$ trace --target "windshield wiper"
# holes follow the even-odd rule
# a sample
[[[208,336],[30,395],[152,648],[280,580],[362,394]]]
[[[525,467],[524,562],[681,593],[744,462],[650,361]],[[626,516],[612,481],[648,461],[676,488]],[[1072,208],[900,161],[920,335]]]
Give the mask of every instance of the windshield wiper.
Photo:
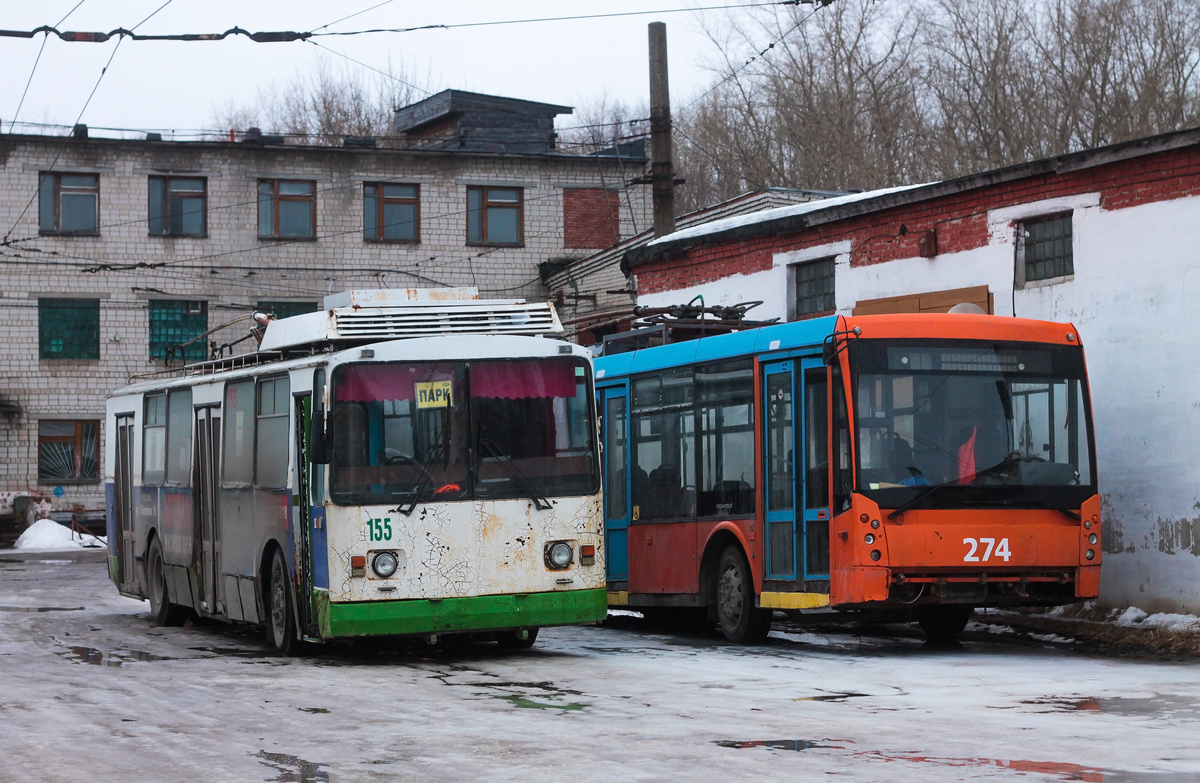
[[[419,502],[421,497],[432,481],[433,477],[432,467],[443,454],[445,440],[443,431],[437,442],[432,445],[428,457],[420,464],[421,472],[417,485],[407,494],[408,500],[407,505],[402,505],[393,510],[407,516],[412,514]]]
[[[507,454],[502,453],[491,440],[480,439],[480,446],[502,465],[522,491],[531,499],[538,510],[548,510],[552,508],[550,501],[540,495]]]
[[[944,487],[951,486],[961,486],[958,480],[955,480],[927,486],[907,501],[900,505],[888,515],[888,519],[894,519],[908,509],[912,507],[919,501],[925,498],[934,492]]]

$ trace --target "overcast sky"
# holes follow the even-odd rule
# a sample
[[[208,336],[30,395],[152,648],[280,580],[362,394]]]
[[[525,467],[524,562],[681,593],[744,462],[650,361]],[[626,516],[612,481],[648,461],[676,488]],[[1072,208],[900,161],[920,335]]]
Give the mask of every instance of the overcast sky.
[[[67,43],[55,37],[0,38],[0,129],[9,133],[11,120],[70,125],[78,120],[93,127],[183,130],[212,128],[219,113],[231,104],[246,105],[262,90],[317,69],[323,61],[338,73],[347,68],[368,80],[376,77],[334,51],[381,70],[415,69],[435,85],[580,107],[605,95],[633,104],[647,101],[647,23],[667,22],[672,97],[675,108],[710,84],[709,65],[718,52],[702,31],[702,19],[715,23],[724,12],[687,13],[319,38],[318,43],[256,43],[239,36],[216,42],[145,42],[128,40],[103,43]],[[136,31],[145,34],[218,33],[236,26],[251,31],[311,31],[377,4],[382,0],[172,0]],[[596,0],[589,2],[513,2],[395,0],[322,30],[326,32],[678,8],[723,4],[721,0]],[[135,26],[161,6],[165,0],[85,0],[72,12],[79,0],[5,0],[0,6],[0,29],[29,30],[45,24],[63,30],[102,32]],[[16,132],[54,132],[22,125]],[[32,72],[28,93],[17,116],[22,93]],[[102,80],[99,75],[111,56],[113,60]],[[84,107],[99,78],[99,86],[85,111]],[[559,117],[559,126],[571,124],[571,117]]]

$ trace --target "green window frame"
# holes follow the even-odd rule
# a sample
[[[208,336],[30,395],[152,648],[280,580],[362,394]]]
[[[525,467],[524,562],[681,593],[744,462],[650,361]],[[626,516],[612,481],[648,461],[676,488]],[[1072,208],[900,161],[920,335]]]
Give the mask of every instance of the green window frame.
[[[99,299],[72,299],[38,298],[39,359],[55,359],[94,360],[99,359]]]
[[[93,236],[99,235],[99,175],[62,172],[42,172],[39,177],[39,233]]]
[[[365,241],[405,243],[420,243],[420,188],[419,184],[374,182],[364,184],[364,225],[363,236]]]
[[[256,311],[273,314],[277,319],[281,319],[322,310],[320,302],[307,301],[262,300],[256,303]]]
[[[201,177],[151,176],[148,181],[148,234],[160,236],[184,236],[201,237],[207,235],[206,216],[207,192],[206,179]]]
[[[192,300],[149,300],[149,323],[150,358],[170,362],[181,360],[188,362],[203,361],[208,358],[208,346],[206,341],[200,339],[179,350],[179,346],[202,335],[208,328],[207,302]]]
[[[467,190],[467,245],[523,246],[523,187],[469,186]]]

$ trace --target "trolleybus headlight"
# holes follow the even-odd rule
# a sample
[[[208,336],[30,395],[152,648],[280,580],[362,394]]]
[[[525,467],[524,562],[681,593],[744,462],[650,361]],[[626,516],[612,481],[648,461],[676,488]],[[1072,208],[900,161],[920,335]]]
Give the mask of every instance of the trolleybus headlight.
[[[873,544],[875,540],[875,536],[869,532],[865,537],[865,541],[868,545]]]
[[[1098,542],[1097,534],[1093,533],[1088,535],[1088,540],[1089,544],[1094,545]]]
[[[1095,554],[1093,550],[1088,549],[1085,554],[1086,559],[1090,561],[1095,558]]]
[[[878,550],[873,550],[870,552],[870,556],[873,561],[879,561],[881,558],[881,552]]]
[[[546,547],[545,552],[545,562],[547,567],[554,570],[561,570],[566,568],[572,563],[573,557],[573,549],[570,543],[562,541],[548,543]]]
[[[399,563],[396,555],[391,552],[379,552],[372,557],[371,566],[372,570],[379,578],[388,578],[394,575],[398,568]]]

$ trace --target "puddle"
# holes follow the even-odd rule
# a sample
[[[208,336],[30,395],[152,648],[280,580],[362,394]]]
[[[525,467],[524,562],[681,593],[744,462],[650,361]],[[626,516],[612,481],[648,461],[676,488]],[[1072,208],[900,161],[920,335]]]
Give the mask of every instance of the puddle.
[[[551,710],[559,710],[561,714],[583,710],[591,705],[577,702],[559,703],[539,702],[517,695],[497,696],[493,698],[509,701],[514,707],[528,709]]]
[[[747,741],[723,740],[713,741],[716,745],[727,748],[740,749],[759,747],[765,747],[771,749],[794,751],[800,751],[814,749],[832,749],[845,750],[845,745],[828,744],[834,742],[844,742],[840,740],[834,740],[825,739],[821,740],[767,740]]]
[[[1157,717],[1179,715],[1200,715],[1200,704],[1193,700],[1170,694],[1157,694],[1148,698],[1117,697],[1053,698],[1020,701],[1024,705],[1049,708],[1038,712],[1066,711],[1093,712],[1128,717]]]
[[[142,651],[130,650],[118,650],[106,654],[102,651],[95,648],[80,646],[69,646],[67,650],[57,651],[58,655],[78,663],[118,667],[125,663],[137,661],[142,662],[150,661],[175,660],[174,658],[156,655]]]
[[[329,714],[330,710],[326,708],[312,707],[307,708],[298,708],[300,711],[312,714]]]
[[[211,653],[216,656],[227,657],[260,658],[267,658],[268,656],[264,651],[239,648],[225,647],[198,646],[187,648],[192,651]]]
[[[851,698],[869,697],[869,694],[853,692],[847,692],[843,693],[835,693],[804,697],[793,699],[793,701],[803,701],[824,702],[839,703]]]
[[[274,783],[316,783],[330,780],[329,772],[324,769],[328,764],[310,762],[289,754],[271,753],[264,750],[254,755],[265,765],[281,773],[276,777],[270,780]]]
[[[55,612],[60,611],[82,611],[86,607],[22,607],[0,606],[0,611],[8,612],[31,613]]]

